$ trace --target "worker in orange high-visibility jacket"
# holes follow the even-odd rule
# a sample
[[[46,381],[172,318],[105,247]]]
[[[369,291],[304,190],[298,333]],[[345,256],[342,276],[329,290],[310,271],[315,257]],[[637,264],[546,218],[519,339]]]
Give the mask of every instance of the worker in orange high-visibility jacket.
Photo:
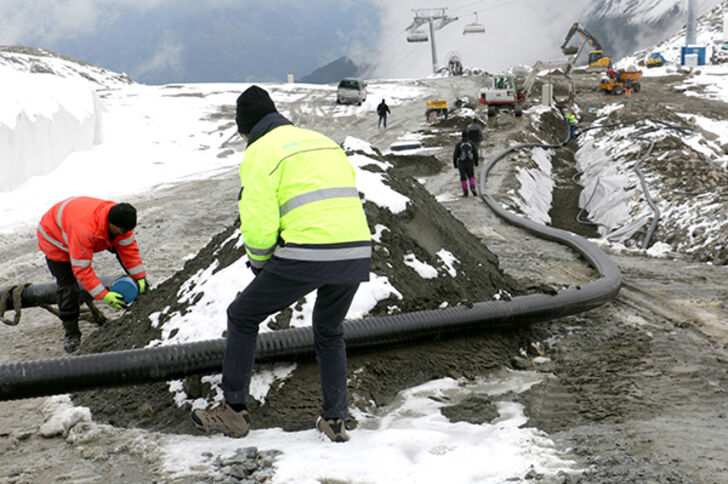
[[[101,300],[113,308],[120,309],[126,306],[121,294],[110,291],[102,284],[92,268],[93,253],[108,250],[116,254],[125,271],[138,282],[140,293],[144,293],[147,288],[146,275],[134,234],[137,218],[136,210],[132,205],[88,197],[72,197],[55,204],[42,218],[37,230],[39,248],[45,255],[50,272],[56,278],[59,314],[65,333],[64,350],[70,353],[78,349],[81,335],[78,324],[80,307],[78,282],[95,300]]]

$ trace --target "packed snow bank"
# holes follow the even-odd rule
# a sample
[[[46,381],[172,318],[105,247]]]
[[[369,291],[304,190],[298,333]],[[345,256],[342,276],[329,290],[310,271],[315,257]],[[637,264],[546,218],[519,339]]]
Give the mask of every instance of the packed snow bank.
[[[28,74],[0,67],[0,75],[3,87],[0,91],[0,105],[4,106],[0,114],[0,148],[3,171],[0,177],[0,192],[12,190],[34,176],[47,174],[54,169],[72,152],[89,149],[96,143],[101,142],[101,120],[102,106],[95,92],[88,82],[61,78],[47,74]]]

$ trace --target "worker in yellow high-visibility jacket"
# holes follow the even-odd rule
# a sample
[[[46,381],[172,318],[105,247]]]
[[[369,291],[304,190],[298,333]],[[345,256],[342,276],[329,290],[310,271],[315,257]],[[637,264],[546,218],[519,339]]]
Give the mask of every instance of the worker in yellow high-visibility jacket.
[[[313,331],[323,396],[323,407],[315,427],[336,443],[349,440],[343,422],[348,416],[346,380],[346,356],[342,323],[360,283],[369,279],[371,236],[355,181],[355,171],[340,146],[322,134],[295,126],[278,112],[267,92],[256,85],[241,93],[237,101],[236,119],[238,130],[248,143],[239,172],[242,185],[239,203],[242,236],[249,263],[256,277],[228,307],[228,328],[223,370],[224,403],[210,410],[195,410],[191,418],[198,427],[236,437],[247,435],[251,418],[247,408],[250,379],[254,361],[258,325],[270,315],[289,306],[313,290],[317,290],[317,299],[313,312]]]

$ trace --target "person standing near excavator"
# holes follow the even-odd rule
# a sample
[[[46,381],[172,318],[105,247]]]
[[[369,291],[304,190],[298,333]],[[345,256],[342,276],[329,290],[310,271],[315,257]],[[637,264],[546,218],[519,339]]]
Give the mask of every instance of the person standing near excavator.
[[[93,253],[108,250],[114,252],[126,271],[138,284],[140,293],[144,293],[147,287],[145,271],[133,231],[137,222],[137,211],[132,205],[88,197],[72,197],[57,203],[43,216],[37,229],[38,246],[45,255],[48,268],[57,281],[57,291],[59,315],[65,331],[64,350],[69,353],[74,352],[80,344],[81,334],[78,323],[80,311],[80,283],[89,295],[116,309],[122,309],[126,304],[121,294],[108,290],[99,280],[92,267]]]
[[[576,136],[576,126],[577,122],[575,113],[573,111],[569,111],[564,115],[568,123],[570,132],[570,139],[574,139]]]
[[[355,181],[355,171],[341,147],[323,134],[295,126],[277,111],[266,90],[254,85],[243,92],[237,100],[236,121],[239,132],[247,143],[240,169],[241,189],[239,203],[240,227],[250,267],[256,276],[227,308],[227,332],[222,381],[224,401],[210,410],[195,409],[191,415],[192,422],[202,430],[219,432],[234,438],[246,436],[252,419],[247,407],[259,324],[272,314],[284,309],[314,290],[318,292],[312,315],[313,336],[324,403],[314,427],[335,443],[349,440],[344,423],[348,416],[346,354],[342,323],[361,282],[368,280],[371,254],[371,235]]]

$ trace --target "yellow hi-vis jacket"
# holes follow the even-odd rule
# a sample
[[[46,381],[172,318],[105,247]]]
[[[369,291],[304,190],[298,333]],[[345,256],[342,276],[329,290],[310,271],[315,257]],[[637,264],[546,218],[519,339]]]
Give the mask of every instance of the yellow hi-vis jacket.
[[[362,204],[355,183],[355,171],[349,162],[345,153],[334,141],[319,133],[285,124],[273,128],[251,142],[246,149],[240,171],[242,189],[239,206],[242,233],[246,252],[253,267],[260,269],[274,256],[279,259],[314,262],[344,262],[359,259],[369,259],[371,255],[371,238]]]

